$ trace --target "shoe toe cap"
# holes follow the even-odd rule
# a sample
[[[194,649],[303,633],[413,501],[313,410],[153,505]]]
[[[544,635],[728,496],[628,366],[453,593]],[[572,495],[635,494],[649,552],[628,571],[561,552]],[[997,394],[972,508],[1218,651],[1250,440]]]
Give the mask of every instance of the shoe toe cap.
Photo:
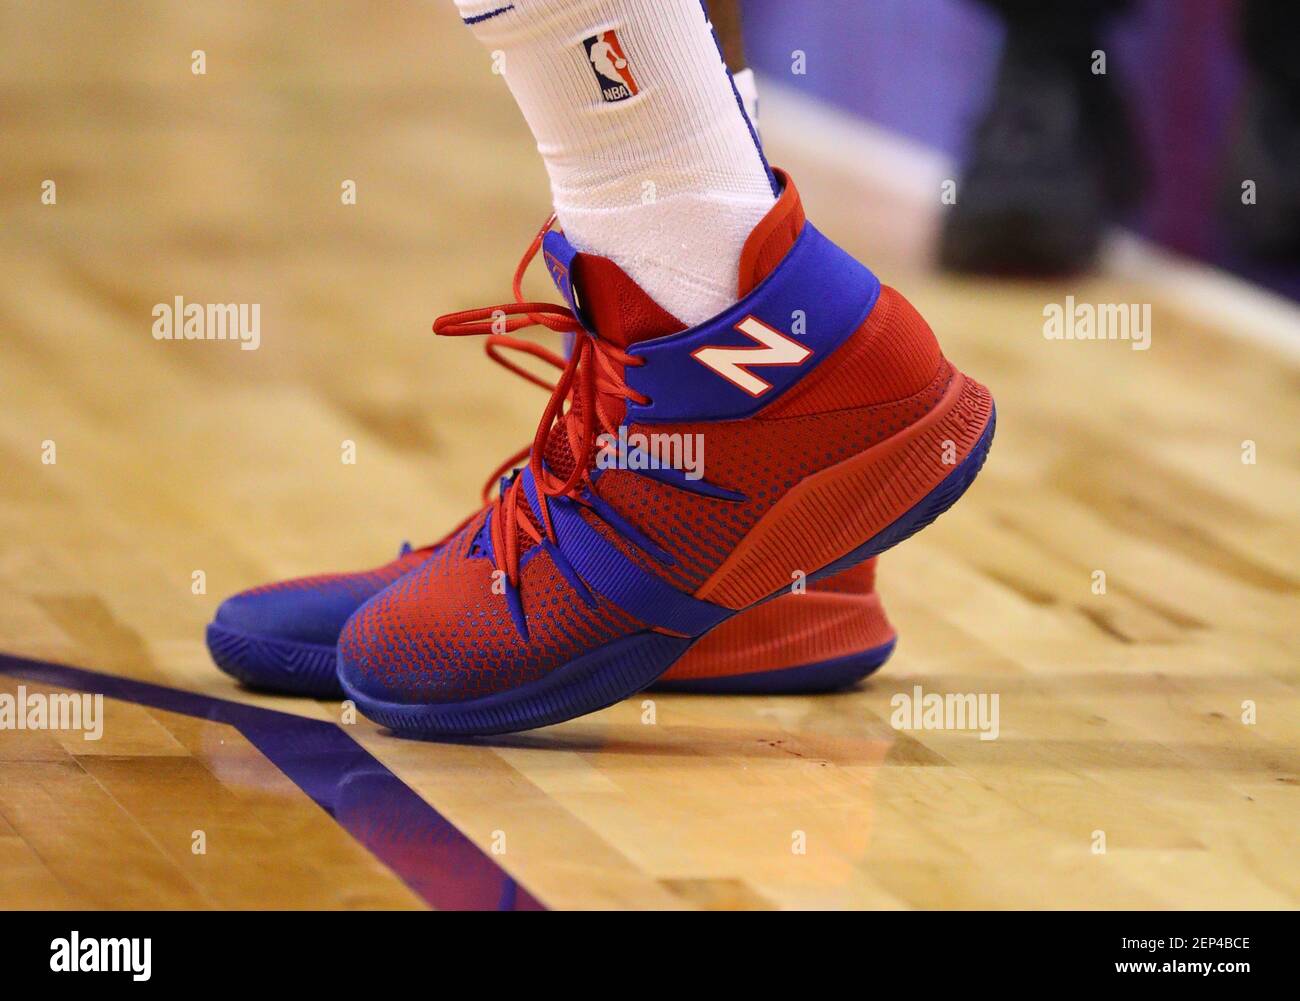
[[[543,658],[517,634],[503,596],[490,591],[491,564],[480,560],[466,572],[458,575],[433,568],[406,577],[364,604],[345,625],[339,640],[339,675],[349,693],[390,704],[427,705],[470,701],[505,692],[544,674]]]
[[[316,587],[310,588],[285,587],[273,590],[254,590],[239,593],[227,599],[218,607],[214,620],[215,626],[246,636],[328,646],[335,644],[345,623],[364,598],[341,588]]]

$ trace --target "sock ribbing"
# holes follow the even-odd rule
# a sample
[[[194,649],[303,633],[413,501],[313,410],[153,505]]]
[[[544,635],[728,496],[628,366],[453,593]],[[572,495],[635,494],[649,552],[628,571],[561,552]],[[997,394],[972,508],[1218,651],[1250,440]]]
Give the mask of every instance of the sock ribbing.
[[[505,78],[534,134],[549,173],[556,212],[569,240],[579,249],[613,259],[662,306],[689,326],[710,318],[735,301],[740,251],[751,230],[774,204],[770,174],[726,70],[699,0],[456,0],[463,19],[503,65]]]

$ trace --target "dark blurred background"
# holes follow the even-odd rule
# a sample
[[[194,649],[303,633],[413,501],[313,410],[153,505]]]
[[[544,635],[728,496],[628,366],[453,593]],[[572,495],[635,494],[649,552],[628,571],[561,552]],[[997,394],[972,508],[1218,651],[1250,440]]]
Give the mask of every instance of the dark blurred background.
[[[1300,3],[1289,0],[824,0],[814,3],[743,0],[749,59],[759,73],[945,153],[961,164],[958,210],[948,221],[941,256],[959,270],[983,269],[1065,271],[1089,265],[1097,229],[1118,221],[1166,247],[1228,268],[1296,299],[1300,296]],[[1092,53],[1099,48],[1106,53],[1106,75],[1095,74]],[[1254,181],[1256,205],[1241,203],[1244,180]],[[1021,230],[1018,246],[1006,246],[1000,230]],[[804,52],[803,74],[794,70],[794,49]],[[1060,230],[1033,239],[1036,224]],[[1008,267],[989,267],[1001,255]]]

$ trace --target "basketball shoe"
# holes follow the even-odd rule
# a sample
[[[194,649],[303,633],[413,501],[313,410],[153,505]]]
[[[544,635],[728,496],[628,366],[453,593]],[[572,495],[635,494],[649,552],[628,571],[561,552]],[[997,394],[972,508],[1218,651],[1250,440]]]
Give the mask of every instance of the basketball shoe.
[[[896,636],[875,589],[875,559],[748,611],[720,625],[675,664],[656,687],[682,692],[763,694],[828,691],[848,687],[882,667],[894,648]],[[322,698],[342,697],[337,675],[337,642],[344,624],[359,607],[390,584],[423,564],[446,540],[416,549],[405,543],[395,560],[362,572],[324,574],[275,582],[242,592],[224,601],[206,631],[208,649],[219,669],[255,689]],[[556,387],[535,373],[514,363],[503,351],[523,352],[561,370],[567,360],[535,343],[495,333],[486,337],[487,355],[518,376],[551,392]],[[501,476],[526,458],[527,448],[507,458],[488,478],[482,491],[485,506]],[[515,298],[522,298],[523,266],[514,277]]]
[[[817,580],[861,563],[918,531],[954,503],[978,473],[991,442],[995,413],[989,392],[946,361],[928,325],[906,300],[808,224],[793,184],[781,174],[782,194],[745,243],[739,265],[739,301],[709,322],[685,329],[608,259],[578,253],[557,231],[538,235],[520,267],[540,249],[568,306],[522,301],[440,317],[434,331],[447,335],[484,335],[539,324],[575,335],[572,353],[541,418],[527,466],[505,479],[494,501],[419,566],[370,599],[348,621],[338,641],[342,691],[369,717],[399,732],[430,736],[508,732],[560,722],[607,706],[654,683],[714,629],[790,589],[791,580]],[[702,470],[654,459],[661,448],[708,459]]]
[[[709,633],[671,668],[657,687],[682,692],[763,694],[828,691],[850,686],[878,669],[891,654],[896,638],[874,586],[875,559],[829,579],[809,584],[805,593],[792,593],[736,616]],[[396,559],[380,567],[358,573],[318,575],[273,583],[245,591],[223,602],[205,634],[213,662],[226,673],[255,689],[324,698],[343,696],[337,677],[337,641],[345,622],[358,607],[403,575],[421,566],[439,546],[413,549],[405,545]]]

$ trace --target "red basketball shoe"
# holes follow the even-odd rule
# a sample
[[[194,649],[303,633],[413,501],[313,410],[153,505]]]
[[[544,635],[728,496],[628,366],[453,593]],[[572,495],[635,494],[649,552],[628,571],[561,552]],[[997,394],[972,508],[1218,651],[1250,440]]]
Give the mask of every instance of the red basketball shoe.
[[[819,580],[857,565],[919,530],[954,503],[978,473],[991,442],[995,413],[989,392],[946,362],[929,328],[908,302],[806,223],[794,186],[785,178],[784,192],[743,249],[739,302],[711,321],[686,330],[607,259],[577,253],[557,232],[535,241],[525,265],[540,245],[569,306],[524,302],[441,317],[434,329],[443,334],[490,334],[502,314],[510,331],[535,323],[577,334],[574,349],[542,418],[527,467],[505,480],[495,500],[425,562],[368,601],[345,625],[339,644],[339,682],[366,715],[399,731],[428,735],[464,735],[514,731],[566,720],[611,704],[661,678],[697,643],[741,613],[785,594],[792,579]]]
[[[684,692],[772,694],[790,692],[820,692],[844,688],[874,672],[888,659],[897,638],[874,587],[875,559],[833,577],[809,584],[805,593],[789,594],[730,619],[693,646],[665,675],[656,687]],[[207,645],[215,663],[226,673],[255,689],[329,699],[343,696],[337,677],[337,641],[344,624],[361,605],[400,577],[420,566],[438,547],[434,545],[415,550],[406,545],[395,560],[368,571],[297,578],[249,589],[224,601],[206,632]]]
[[[683,692],[772,694],[790,692],[823,692],[847,687],[877,670],[890,656],[897,638],[875,590],[875,558],[728,620],[690,649],[664,676],[657,687]],[[219,668],[254,689],[324,698],[343,696],[337,675],[337,644],[341,630],[355,611],[397,579],[421,566],[447,539],[416,550],[405,543],[395,560],[362,572],[324,574],[281,581],[252,588],[223,601],[205,633],[210,654]],[[504,358],[497,349],[524,346],[507,337],[493,336],[488,353],[505,366],[546,388],[554,388]],[[498,479],[527,456],[527,449],[502,462],[483,488],[485,505]],[[562,368],[565,361],[542,349],[535,354]]]

